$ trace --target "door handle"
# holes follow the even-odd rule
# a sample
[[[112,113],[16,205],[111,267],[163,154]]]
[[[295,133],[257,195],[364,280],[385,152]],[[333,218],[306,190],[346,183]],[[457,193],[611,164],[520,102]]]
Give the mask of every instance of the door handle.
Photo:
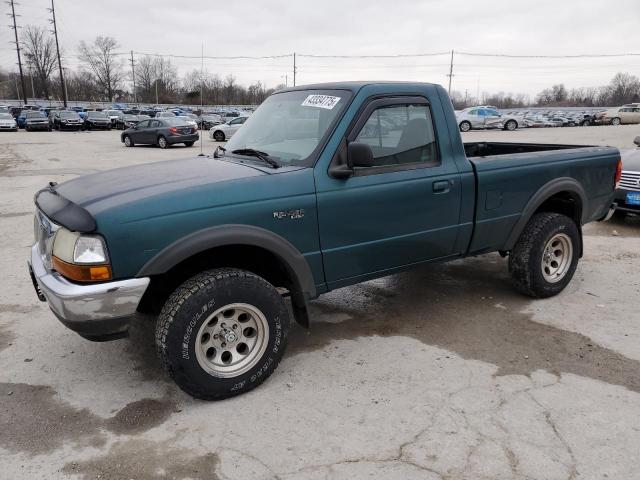
[[[434,193],[439,194],[448,193],[450,190],[450,181],[448,180],[444,180],[442,181],[437,181],[433,182],[432,186],[433,190]]]

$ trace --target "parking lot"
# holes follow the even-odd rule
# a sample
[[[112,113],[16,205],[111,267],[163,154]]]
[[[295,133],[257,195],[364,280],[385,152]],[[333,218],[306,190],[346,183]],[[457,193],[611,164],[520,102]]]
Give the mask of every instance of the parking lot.
[[[505,259],[493,254],[427,267],[335,291],[313,302],[309,331],[293,324],[287,354],[277,370],[261,387],[237,398],[211,403],[193,400],[164,375],[155,356],[153,318],[140,316],[127,340],[92,344],[62,326],[36,297],[25,264],[33,236],[33,194],[48,183],[126,165],[198,155],[200,142],[189,148],[123,147],[117,131],[67,132],[21,132],[0,134],[0,388],[0,478],[170,479],[345,479],[366,477],[388,479],[640,479],[640,217],[613,218],[610,222],[585,226],[585,254],[569,287],[555,298],[533,301],[516,293],[510,286]],[[504,131],[470,131],[464,140],[606,145],[630,149],[640,127],[625,125]],[[204,136],[203,151],[211,155],[216,144]]]

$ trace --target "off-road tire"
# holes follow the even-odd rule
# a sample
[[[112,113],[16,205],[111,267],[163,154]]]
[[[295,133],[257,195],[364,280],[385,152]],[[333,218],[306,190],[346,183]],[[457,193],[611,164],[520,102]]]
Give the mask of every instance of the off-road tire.
[[[515,246],[510,253],[508,265],[514,287],[522,294],[536,298],[546,298],[556,295],[562,291],[571,280],[575,272],[579,260],[581,245],[581,236],[577,226],[571,218],[558,213],[542,212],[534,215],[527,224]],[[544,278],[541,263],[545,248],[550,240],[558,233],[563,233],[567,235],[572,243],[573,250],[571,262],[563,278],[555,283],[551,283]]]
[[[165,370],[181,389],[195,398],[206,400],[218,400],[244,393],[258,386],[275,370],[283,355],[286,345],[289,326],[289,315],[283,299],[274,286],[259,276],[244,270],[226,268],[206,271],[192,277],[175,290],[163,306],[156,325],[156,348]],[[216,309],[235,303],[244,303],[255,307],[263,313],[269,325],[269,332],[266,348],[251,369],[234,377],[221,378],[208,373],[200,364],[196,356],[196,344],[201,325],[208,319],[207,312],[214,313]]]

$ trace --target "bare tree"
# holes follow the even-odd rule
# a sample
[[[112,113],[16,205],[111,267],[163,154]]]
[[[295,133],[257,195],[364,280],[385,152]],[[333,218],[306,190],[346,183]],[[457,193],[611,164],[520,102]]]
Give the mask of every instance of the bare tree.
[[[105,94],[110,102],[113,101],[114,94],[125,75],[123,71],[123,60],[118,57],[116,50],[120,47],[115,39],[111,37],[98,36],[92,44],[87,44],[83,41],[80,42],[79,49],[79,59],[89,68],[96,78],[96,82]]]
[[[36,75],[38,88],[38,92],[43,94],[47,100],[50,96],[50,90],[51,76],[55,68],[57,60],[54,40],[44,28],[33,25],[27,25],[21,34],[25,57],[27,62]]]

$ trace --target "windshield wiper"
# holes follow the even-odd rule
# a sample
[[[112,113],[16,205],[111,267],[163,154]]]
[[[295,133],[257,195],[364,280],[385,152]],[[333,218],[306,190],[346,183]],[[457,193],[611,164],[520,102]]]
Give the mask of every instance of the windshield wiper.
[[[247,156],[253,156],[259,159],[273,167],[275,169],[281,166],[277,161],[264,152],[256,150],[252,148],[243,148],[237,149],[232,151],[231,153]]]

